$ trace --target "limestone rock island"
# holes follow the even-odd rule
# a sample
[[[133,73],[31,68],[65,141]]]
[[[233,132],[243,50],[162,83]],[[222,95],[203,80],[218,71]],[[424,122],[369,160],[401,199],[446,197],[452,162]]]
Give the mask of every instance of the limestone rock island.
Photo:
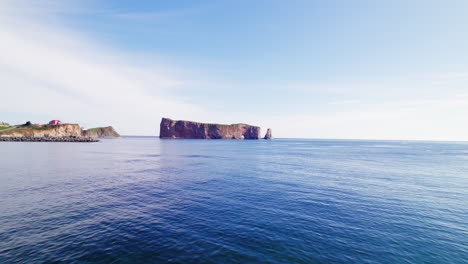
[[[174,120],[167,118],[162,118],[160,125],[160,138],[187,139],[257,139],[261,138],[261,132],[260,127],[246,124],[233,124],[229,125],[223,124],[213,124],[179,120]]]

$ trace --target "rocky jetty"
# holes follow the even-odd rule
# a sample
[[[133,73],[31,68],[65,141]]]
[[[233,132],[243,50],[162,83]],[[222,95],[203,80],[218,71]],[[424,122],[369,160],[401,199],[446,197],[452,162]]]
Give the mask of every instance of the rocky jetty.
[[[97,142],[100,140],[94,139],[96,138],[84,137],[69,136],[51,137],[26,137],[23,136],[19,137],[0,137],[0,141],[15,142]]]
[[[272,132],[270,128],[268,128],[266,133],[263,139],[269,140],[272,139]]]
[[[179,120],[174,120],[167,118],[162,118],[160,125],[160,138],[174,138],[189,139],[260,139],[260,127],[244,124],[231,124],[233,125],[203,123]]]
[[[109,127],[103,127],[95,128],[84,130],[82,132],[82,136],[88,137],[99,138],[111,138],[120,137],[120,133],[119,135],[112,126],[107,126]]]

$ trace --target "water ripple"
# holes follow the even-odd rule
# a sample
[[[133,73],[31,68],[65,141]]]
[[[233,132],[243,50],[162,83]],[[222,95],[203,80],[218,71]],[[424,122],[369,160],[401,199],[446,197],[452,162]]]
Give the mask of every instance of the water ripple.
[[[126,138],[116,141],[110,140],[91,145],[63,144],[10,144],[0,149],[3,159],[0,164],[0,263],[468,263],[468,211],[466,205],[468,194],[466,144],[433,142],[284,140],[262,141],[162,141],[152,138]],[[25,153],[43,153],[26,157]]]

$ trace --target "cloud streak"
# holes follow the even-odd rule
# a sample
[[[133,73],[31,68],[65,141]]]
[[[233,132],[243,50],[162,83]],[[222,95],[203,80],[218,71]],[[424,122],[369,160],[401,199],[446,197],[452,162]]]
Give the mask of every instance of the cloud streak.
[[[181,10],[177,10],[161,12],[117,12],[109,14],[109,16],[115,18],[120,19],[133,20],[142,21],[155,20],[167,18],[181,17],[195,13],[199,10],[195,9],[183,9]]]

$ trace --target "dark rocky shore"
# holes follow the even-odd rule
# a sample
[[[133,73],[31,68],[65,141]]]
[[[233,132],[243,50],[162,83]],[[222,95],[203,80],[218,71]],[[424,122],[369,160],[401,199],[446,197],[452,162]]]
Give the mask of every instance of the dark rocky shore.
[[[0,137],[0,141],[15,142],[98,142],[99,140],[89,137],[64,136],[62,137]]]

